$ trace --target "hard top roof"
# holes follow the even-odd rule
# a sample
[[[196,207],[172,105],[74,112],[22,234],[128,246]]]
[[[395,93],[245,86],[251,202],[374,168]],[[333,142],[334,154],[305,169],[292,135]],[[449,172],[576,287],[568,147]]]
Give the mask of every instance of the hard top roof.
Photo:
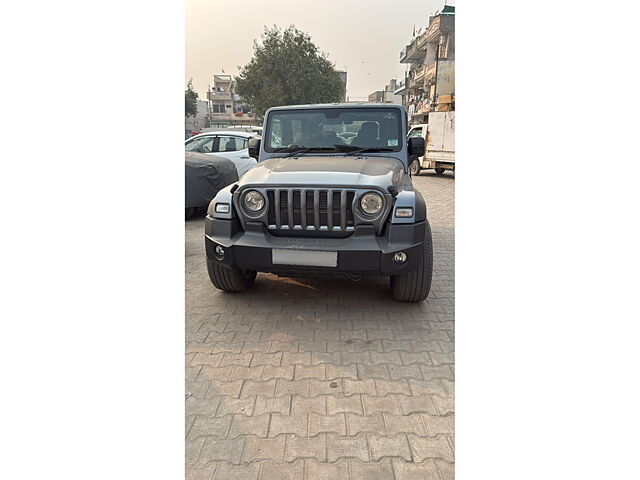
[[[295,105],[271,107],[268,111],[279,110],[306,109],[329,108],[393,108],[404,109],[401,105],[386,103],[356,102],[351,102],[347,103],[338,103],[316,104]]]

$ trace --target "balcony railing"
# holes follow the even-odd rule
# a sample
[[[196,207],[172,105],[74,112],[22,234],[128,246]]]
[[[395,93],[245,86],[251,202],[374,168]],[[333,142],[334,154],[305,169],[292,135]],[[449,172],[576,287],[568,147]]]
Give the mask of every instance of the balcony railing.
[[[428,67],[425,67],[425,74],[426,80],[429,80],[435,75],[436,71],[436,65],[435,63]]]
[[[210,99],[231,100],[232,96],[231,92],[210,91],[209,93],[209,97]]]

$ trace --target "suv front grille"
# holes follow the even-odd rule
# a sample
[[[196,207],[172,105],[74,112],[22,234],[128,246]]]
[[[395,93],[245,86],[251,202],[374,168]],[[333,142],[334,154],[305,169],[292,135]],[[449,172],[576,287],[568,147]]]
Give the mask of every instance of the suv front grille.
[[[268,208],[267,219],[269,229],[274,230],[336,232],[340,233],[349,232],[354,229],[354,219],[352,207],[355,196],[355,190],[309,189],[267,189]]]

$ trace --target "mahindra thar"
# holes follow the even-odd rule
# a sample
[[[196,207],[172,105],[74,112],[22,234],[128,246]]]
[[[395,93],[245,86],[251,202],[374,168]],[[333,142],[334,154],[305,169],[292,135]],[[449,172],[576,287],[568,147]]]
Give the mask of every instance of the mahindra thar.
[[[282,106],[266,111],[262,139],[249,139],[249,154],[259,161],[236,182],[220,190],[209,205],[205,225],[205,240],[208,272],[214,287],[229,292],[243,292],[255,282],[257,272],[268,272],[284,276],[343,275],[353,278],[369,275],[389,276],[392,295],[399,301],[416,302],[425,300],[430,290],[433,263],[432,238],[424,199],[413,187],[409,171],[409,158],[425,155],[425,143],[422,137],[408,138],[407,116],[402,106],[387,104],[348,104]]]

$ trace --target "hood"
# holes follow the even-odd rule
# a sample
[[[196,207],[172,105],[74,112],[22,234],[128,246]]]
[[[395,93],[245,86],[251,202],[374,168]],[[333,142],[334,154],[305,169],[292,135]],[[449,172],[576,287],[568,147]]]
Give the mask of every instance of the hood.
[[[372,156],[301,156],[288,158],[270,158],[258,164],[243,175],[239,182],[240,186],[251,185],[318,185],[329,185],[339,187],[376,186],[386,190],[390,185],[399,190],[404,173],[403,165],[400,161],[392,157]]]

